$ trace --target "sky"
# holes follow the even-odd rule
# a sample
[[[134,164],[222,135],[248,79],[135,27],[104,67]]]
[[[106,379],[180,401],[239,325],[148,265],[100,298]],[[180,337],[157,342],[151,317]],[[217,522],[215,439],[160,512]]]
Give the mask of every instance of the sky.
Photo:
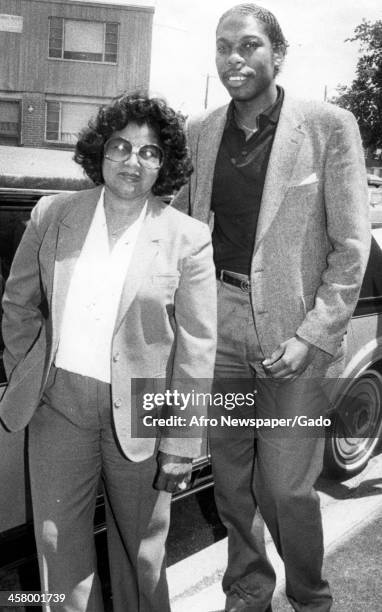
[[[381,0],[364,0],[357,2],[350,0],[260,0],[260,4],[275,14],[289,43],[288,52],[278,82],[295,96],[324,99],[325,87],[329,97],[334,94],[337,84],[349,85],[354,77],[358,54],[358,43],[343,42],[353,35],[354,29],[363,19],[374,21],[382,18]],[[206,102],[206,84],[208,79],[207,108],[226,103],[228,95],[218,80],[214,63],[215,45],[215,28],[220,15],[228,8],[236,4],[235,0],[137,0],[133,2],[118,0],[98,0],[104,3],[137,4],[155,6],[153,32],[150,86],[152,92],[164,96],[172,106],[188,114],[202,110]]]

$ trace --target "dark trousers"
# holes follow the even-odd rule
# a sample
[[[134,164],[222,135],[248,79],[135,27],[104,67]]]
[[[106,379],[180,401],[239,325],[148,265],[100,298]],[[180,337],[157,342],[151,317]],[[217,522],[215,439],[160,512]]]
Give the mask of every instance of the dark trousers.
[[[322,431],[314,434],[290,429],[256,429],[252,427],[233,431],[210,431],[210,440],[217,506],[220,516],[228,531],[228,565],[222,582],[228,604],[235,592],[246,601],[250,612],[264,612],[270,604],[275,584],[275,574],[266,556],[259,509],[285,566],[287,596],[295,611],[329,611],[332,600],[328,584],[321,576],[323,557],[323,536],[319,499],[314,484],[322,468],[324,441]],[[238,288],[219,281],[218,292],[218,328],[219,334],[215,378],[215,392],[229,392],[233,390],[232,380],[241,379],[239,386],[242,393],[252,392],[257,378],[259,389],[254,407],[245,410],[245,414],[259,418],[288,417],[318,413],[323,407],[320,391],[314,388],[312,367],[298,383],[285,383],[280,394],[281,383],[264,382],[265,373],[261,363],[265,357],[261,351],[255,329],[249,295]],[[235,417],[244,411],[236,409],[230,414]],[[323,361],[329,359],[323,354]]]
[[[100,478],[103,482],[105,495],[108,545],[114,612],[169,612],[170,608],[165,570],[165,545],[169,524],[171,495],[165,492],[158,492],[152,486],[157,466],[155,456],[138,463],[131,462],[122,455],[115,440],[111,418],[110,386],[100,381],[52,368],[44,397],[29,426],[29,455],[35,532],[41,577],[41,589],[48,592],[65,594],[65,603],[47,605],[46,610],[72,612],[103,612],[103,605],[98,575],[93,530],[95,504]]]

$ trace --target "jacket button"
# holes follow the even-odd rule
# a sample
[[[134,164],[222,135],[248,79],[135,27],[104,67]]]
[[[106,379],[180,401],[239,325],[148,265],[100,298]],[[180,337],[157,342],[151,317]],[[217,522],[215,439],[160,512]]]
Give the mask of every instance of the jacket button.
[[[114,363],[118,361],[120,356],[118,352],[114,354],[112,358],[112,359]]]
[[[122,400],[120,399],[118,399],[114,401],[114,407],[117,408],[121,407],[122,403]]]

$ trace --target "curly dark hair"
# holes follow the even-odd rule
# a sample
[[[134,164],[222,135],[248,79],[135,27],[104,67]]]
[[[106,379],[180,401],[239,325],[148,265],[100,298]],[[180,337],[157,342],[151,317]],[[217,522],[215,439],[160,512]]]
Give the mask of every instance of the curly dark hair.
[[[168,106],[163,99],[152,97],[140,92],[136,92],[132,94],[123,94],[108,105],[101,107],[96,118],[90,121],[87,127],[81,132],[75,149],[74,160],[81,165],[88,176],[97,185],[104,183],[102,172],[103,154],[104,145],[114,132],[125,128],[130,121],[140,125],[146,124],[154,130],[164,154],[164,161],[152,190],[154,196],[170,195],[188,181],[193,169],[186,144],[184,128],[185,117]]]
[[[220,24],[228,17],[232,15],[250,15],[263,24],[265,32],[270,40],[274,52],[279,52],[284,60],[288,47],[288,43],[275,16],[267,9],[255,4],[249,3],[243,3],[235,6],[229,9],[220,17],[217,28],[219,28]],[[275,66],[275,75],[277,75],[280,70],[282,64]]]

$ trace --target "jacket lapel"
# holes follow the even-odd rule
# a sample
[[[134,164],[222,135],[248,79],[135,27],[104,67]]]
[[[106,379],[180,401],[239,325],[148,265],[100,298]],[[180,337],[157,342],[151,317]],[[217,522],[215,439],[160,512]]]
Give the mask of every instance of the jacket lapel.
[[[258,249],[260,243],[270,226],[281,204],[292,178],[299,151],[305,136],[302,124],[304,119],[286,95],[285,97],[276,132],[266,175],[257,228],[254,252]]]
[[[117,332],[126,314],[142,283],[149,273],[153,260],[158,252],[161,240],[166,237],[166,232],[162,217],[162,213],[165,206],[161,200],[154,198],[148,202],[147,213],[137,240],[129,267],[127,271],[118,311],[114,330],[114,334]]]
[[[216,160],[226,121],[227,111],[228,105],[218,109],[206,118],[201,127],[196,159],[196,167],[194,175],[198,180],[195,193],[191,203],[191,215],[204,222],[209,223],[210,208],[209,204],[211,200],[214,172]]]
[[[53,337],[53,346],[55,346],[61,325],[64,306],[70,282],[76,262],[80,253],[88,232],[102,188],[99,188],[80,192],[74,195],[72,204],[67,213],[62,219],[58,228],[54,271],[52,299]]]

